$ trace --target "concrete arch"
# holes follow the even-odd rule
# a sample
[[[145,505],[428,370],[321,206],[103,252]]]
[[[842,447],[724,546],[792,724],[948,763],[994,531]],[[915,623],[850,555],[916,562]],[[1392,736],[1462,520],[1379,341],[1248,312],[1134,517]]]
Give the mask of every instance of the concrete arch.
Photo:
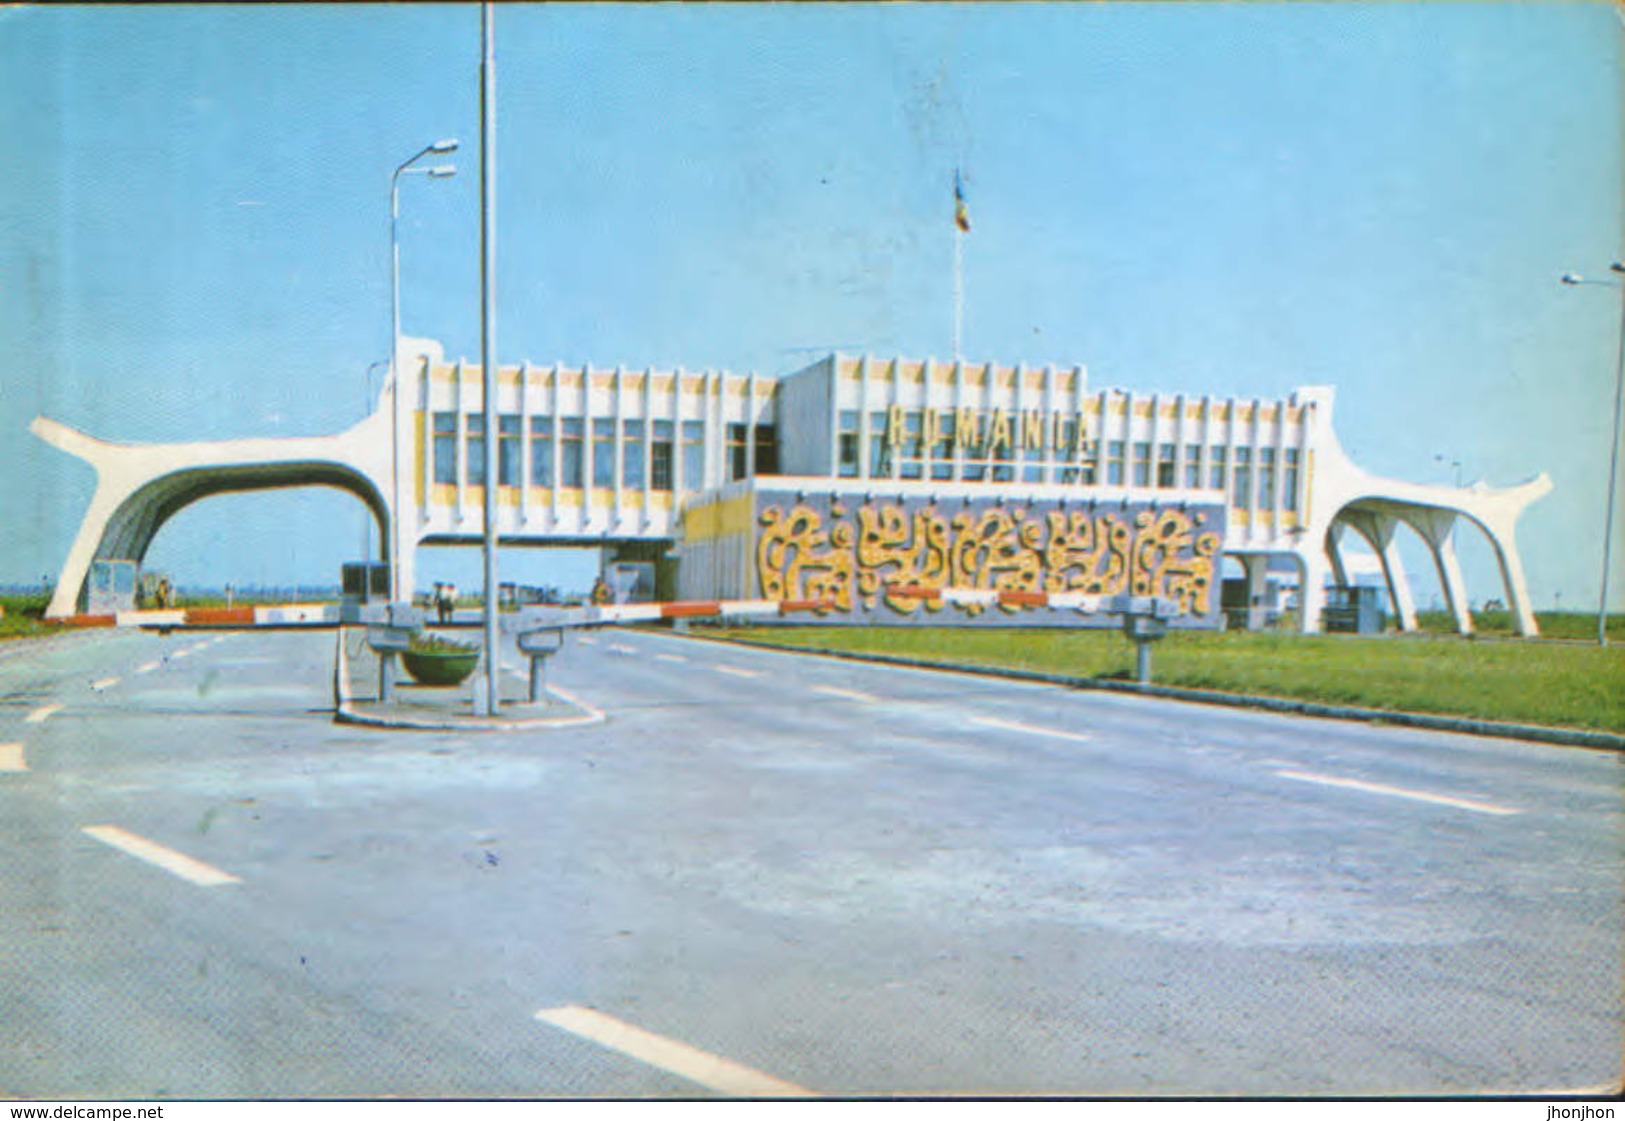
[[[269,466],[186,470],[167,475],[136,490],[110,516],[93,559],[115,558],[142,561],[160,528],[184,509],[202,500],[224,494],[311,487],[327,487],[352,493],[369,509],[376,523],[384,552],[382,559],[388,560],[389,513],[384,494],[364,475],[342,464],[318,462],[291,462]]]
[[[1462,497],[1479,500],[1450,504],[1405,499],[1378,492],[1360,494],[1345,501],[1330,515],[1326,537],[1327,553],[1335,572],[1342,565],[1336,551],[1335,534],[1344,525],[1362,535],[1379,559],[1393,610],[1405,632],[1417,629],[1413,596],[1394,535],[1401,524],[1414,531],[1429,551],[1459,633],[1470,634],[1473,628],[1463,575],[1454,545],[1454,527],[1463,518],[1483,532],[1497,558],[1507,599],[1520,635],[1530,636],[1538,634],[1515,537],[1515,521],[1525,506],[1551,489],[1549,481],[1543,476],[1522,486],[1503,491],[1466,489]]]
[[[80,611],[92,561],[100,559],[142,560],[158,530],[181,510],[205,498],[227,493],[323,486],[354,493],[373,514],[386,557],[394,537],[389,491],[388,439],[378,439],[384,418],[376,412],[355,427],[338,435],[157,445],[127,445],[98,440],[45,417],[37,418],[31,428],[38,437],[90,463],[97,473],[97,486],[46,612],[56,618]]]

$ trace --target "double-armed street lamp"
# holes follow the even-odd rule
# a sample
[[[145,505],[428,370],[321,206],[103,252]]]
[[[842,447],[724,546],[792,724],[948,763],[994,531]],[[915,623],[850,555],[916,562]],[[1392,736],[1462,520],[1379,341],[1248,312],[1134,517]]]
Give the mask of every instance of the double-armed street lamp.
[[[399,220],[399,183],[404,174],[423,174],[434,179],[450,178],[457,173],[454,165],[417,166],[419,160],[431,155],[444,155],[458,150],[458,139],[446,137],[428,145],[397,166],[391,176],[390,197],[391,287],[391,322],[389,372],[392,404],[392,458],[393,522],[399,523],[404,505],[403,471],[400,432],[403,404],[399,372],[400,305],[398,226]],[[397,530],[390,554],[391,600],[399,602],[410,597],[412,589],[400,587],[400,538]]]
[[[1593,285],[1613,288],[1621,292],[1621,316],[1614,411],[1607,488],[1607,497],[1603,541],[1603,553],[1598,618],[1598,644],[1607,646],[1607,606],[1609,571],[1611,559],[1612,530],[1620,443],[1622,403],[1625,403],[1625,283],[1608,280],[1590,280],[1578,274],[1568,273],[1561,278],[1562,283],[1572,286]],[[1617,261],[1610,266],[1613,273],[1625,275],[1625,264]]]

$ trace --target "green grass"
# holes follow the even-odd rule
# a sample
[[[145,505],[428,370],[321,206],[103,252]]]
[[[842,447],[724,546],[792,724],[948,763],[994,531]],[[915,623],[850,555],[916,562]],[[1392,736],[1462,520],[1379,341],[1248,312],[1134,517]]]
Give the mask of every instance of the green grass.
[[[43,592],[0,595],[0,608],[4,608],[4,615],[0,619],[0,641],[34,637],[58,632],[62,629],[59,625],[43,621],[43,614],[49,600],[49,593]]]
[[[1625,645],[1603,648],[1574,642],[1476,641],[1433,635],[1370,637],[1231,632],[1175,632],[1153,648],[1153,677],[1160,684],[1383,709],[1625,733]],[[898,655],[962,664],[1017,668],[1082,677],[1129,677],[1134,665],[1134,646],[1115,630],[1022,630],[943,628],[782,627],[719,629],[715,633],[791,646]]]

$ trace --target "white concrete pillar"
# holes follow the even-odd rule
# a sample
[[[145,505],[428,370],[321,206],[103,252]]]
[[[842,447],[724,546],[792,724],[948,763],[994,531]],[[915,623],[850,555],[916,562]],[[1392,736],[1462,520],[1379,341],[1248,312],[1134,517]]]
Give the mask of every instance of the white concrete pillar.
[[[1268,555],[1260,554],[1247,554],[1238,558],[1244,567],[1247,587],[1247,630],[1252,631],[1262,630],[1266,613],[1263,601],[1267,588]]]
[[[1380,561],[1392,608],[1402,631],[1410,632],[1418,629],[1413,598],[1395,537],[1398,521],[1394,515],[1370,510],[1345,512],[1344,519],[1365,537]]]
[[[1454,533],[1458,516],[1452,511],[1434,508],[1420,508],[1406,517],[1430,548],[1443,593],[1459,634],[1468,635],[1473,632],[1473,624],[1463,576],[1457,554],[1454,548]]]
[[[1301,581],[1299,598],[1300,608],[1300,632],[1304,634],[1320,633],[1323,628],[1323,613],[1326,602],[1325,585],[1330,566],[1327,555],[1311,549],[1293,554],[1299,563]]]
[[[1328,529],[1325,542],[1325,554],[1336,584],[1340,587],[1350,587],[1350,582],[1342,550],[1342,538],[1346,527],[1341,523],[1333,523]]]
[[[1506,525],[1485,524],[1484,528],[1498,560],[1509,607],[1519,634],[1525,637],[1536,637],[1539,632],[1532,608],[1525,575],[1516,544],[1514,529],[1509,519]]]

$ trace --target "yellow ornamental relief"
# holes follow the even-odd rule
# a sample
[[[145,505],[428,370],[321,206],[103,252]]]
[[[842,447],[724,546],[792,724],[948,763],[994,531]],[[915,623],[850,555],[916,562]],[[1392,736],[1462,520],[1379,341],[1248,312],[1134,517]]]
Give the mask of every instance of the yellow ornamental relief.
[[[843,612],[853,609],[853,534],[849,523],[837,522],[829,532],[821,531],[822,516],[806,506],[797,505],[787,517],[777,506],[765,509],[761,516],[762,529],[757,548],[758,571],[764,596],[774,600],[829,599]]]
[[[787,513],[778,504],[763,508],[755,557],[763,596],[776,600],[830,600],[844,613],[860,602],[867,609],[883,604],[899,614],[941,610],[942,602],[914,594],[917,589],[950,587],[999,591],[1070,592],[1105,596],[1128,592],[1174,599],[1184,614],[1205,615],[1211,611],[1219,533],[1198,530],[1194,515],[1173,509],[1118,513],[1053,509],[1041,512],[991,507],[964,510],[949,517],[931,505],[908,510],[898,503],[866,503],[857,510],[855,528],[838,503],[826,529],[822,513],[800,502]],[[977,615],[983,608],[966,604],[964,611]],[[1022,610],[1015,605],[1000,605],[1008,613]]]

